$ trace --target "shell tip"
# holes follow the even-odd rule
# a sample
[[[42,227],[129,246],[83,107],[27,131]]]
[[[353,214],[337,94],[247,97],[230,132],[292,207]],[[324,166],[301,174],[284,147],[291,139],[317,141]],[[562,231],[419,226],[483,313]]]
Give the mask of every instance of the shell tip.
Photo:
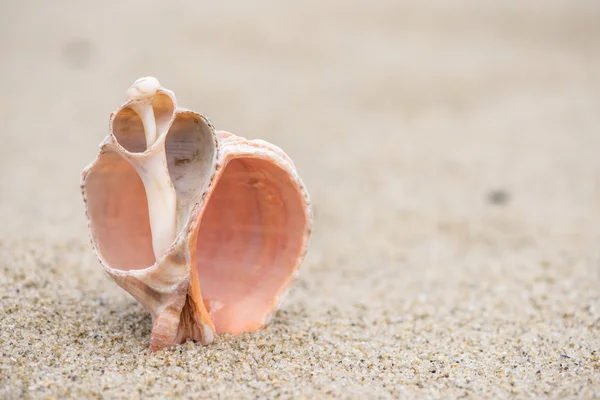
[[[156,78],[151,76],[148,76],[137,79],[127,90],[126,93],[128,100],[139,100],[151,97],[155,95],[157,91],[160,87],[160,83]]]

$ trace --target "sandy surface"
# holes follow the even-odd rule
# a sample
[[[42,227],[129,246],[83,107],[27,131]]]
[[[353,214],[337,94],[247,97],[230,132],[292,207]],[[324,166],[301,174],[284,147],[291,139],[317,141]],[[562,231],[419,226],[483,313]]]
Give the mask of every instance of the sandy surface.
[[[250,2],[166,2],[4,1],[0,3],[0,398],[123,397],[341,397],[585,397],[600,396],[600,6],[594,1],[502,2],[460,1],[444,7],[445,2],[360,1]],[[267,330],[238,337],[221,337],[209,348],[189,343],[170,351],[148,352],[151,317],[106,276],[91,252],[78,185],[80,170],[93,158],[107,127],[108,115],[124,98],[124,89],[136,78],[150,73],[177,92],[181,104],[206,114],[219,128],[252,138],[261,137],[282,146],[294,159],[315,203],[315,228],[312,244],[299,281]]]

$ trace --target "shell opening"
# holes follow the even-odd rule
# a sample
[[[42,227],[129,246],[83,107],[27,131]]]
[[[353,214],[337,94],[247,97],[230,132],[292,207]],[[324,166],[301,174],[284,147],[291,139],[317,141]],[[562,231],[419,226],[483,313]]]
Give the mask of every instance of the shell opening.
[[[212,130],[199,115],[191,112],[178,114],[167,134],[166,141],[166,156],[170,178],[177,194],[177,214],[179,231],[189,220],[191,209],[200,194],[204,192],[209,182],[212,170],[215,153],[215,144]]]
[[[131,107],[124,107],[116,114],[113,121],[112,132],[117,142],[127,151],[133,153],[143,153],[146,149],[146,140],[144,126],[140,117]]]
[[[154,264],[155,260],[152,245],[147,199],[144,187],[141,179],[133,167],[117,153],[107,152],[102,154],[86,175],[84,187],[90,227],[94,244],[99,255],[110,268],[122,270],[133,270],[146,268]]]
[[[164,93],[159,92],[154,98],[152,102],[152,106],[156,122],[157,134],[159,136],[165,133],[173,116],[174,112],[174,105],[173,101],[170,96]]]
[[[235,334],[260,328],[265,323],[265,319],[276,303],[281,292],[292,278],[303,243],[303,237],[307,222],[307,216],[296,185],[287,172],[270,162],[255,158],[233,159],[227,164],[207,205],[199,225],[196,253],[197,257],[196,270],[198,275],[204,302],[214,322],[217,332],[227,332]]]

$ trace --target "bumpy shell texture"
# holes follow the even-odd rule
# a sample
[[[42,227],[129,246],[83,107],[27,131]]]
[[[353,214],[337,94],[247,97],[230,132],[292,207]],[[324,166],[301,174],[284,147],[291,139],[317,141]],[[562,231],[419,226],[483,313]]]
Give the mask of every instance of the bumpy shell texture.
[[[193,339],[203,344],[211,343],[219,332],[236,334],[257,330],[265,325],[295,276],[306,251],[311,230],[311,216],[308,195],[291,160],[280,148],[261,140],[250,140],[225,132],[217,132],[204,116],[178,106],[173,92],[161,87],[156,78],[146,77],[137,80],[127,91],[128,100],[111,115],[108,135],[101,144],[98,156],[82,173],[81,185],[93,248],[105,270],[118,284],[140,302],[152,315],[153,325],[150,348],[161,349]]]

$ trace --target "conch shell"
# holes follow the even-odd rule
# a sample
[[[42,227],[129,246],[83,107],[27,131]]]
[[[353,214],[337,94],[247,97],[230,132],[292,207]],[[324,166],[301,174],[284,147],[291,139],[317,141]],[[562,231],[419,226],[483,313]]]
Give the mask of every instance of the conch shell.
[[[290,158],[279,148],[263,140],[248,140],[223,131],[216,131],[205,116],[178,106],[173,92],[161,87],[155,77],[145,77],[137,80],[127,91],[127,101],[111,115],[108,135],[101,144],[99,156],[82,173],[81,187],[94,251],[108,274],[152,313],[153,325],[150,347],[156,349],[172,346],[191,339],[208,345],[218,333],[238,334],[256,330],[264,326],[296,274],[306,251],[311,229],[311,216],[308,195]]]

